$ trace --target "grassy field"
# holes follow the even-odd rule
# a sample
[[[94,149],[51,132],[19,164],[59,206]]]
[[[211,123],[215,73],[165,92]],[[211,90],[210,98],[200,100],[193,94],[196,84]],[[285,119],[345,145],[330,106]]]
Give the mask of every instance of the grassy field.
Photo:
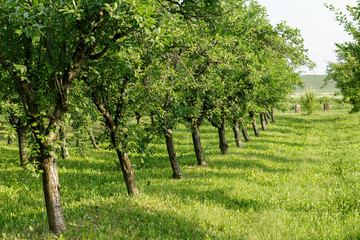
[[[175,131],[177,152],[184,176],[183,180],[173,180],[165,146],[162,140],[154,142],[150,147],[151,153],[145,163],[141,163],[139,155],[131,155],[140,192],[140,196],[133,198],[127,197],[122,175],[113,161],[117,159],[112,151],[102,150],[95,153],[95,161],[90,147],[87,156],[80,156],[73,147],[71,160],[59,160],[59,165],[62,200],[68,230],[61,235],[57,239],[360,239],[360,152],[360,126],[359,115],[348,115],[344,110],[331,112],[319,112],[311,116],[287,113],[277,114],[277,123],[268,126],[268,132],[261,132],[261,138],[252,137],[252,141],[246,144],[244,149],[236,149],[230,127],[227,132],[230,154],[225,156],[221,155],[218,146],[217,131],[208,125],[201,127],[201,134],[209,168],[194,167],[195,156],[191,143],[191,136],[186,128],[180,126]],[[42,188],[41,179],[38,175],[21,169],[18,165],[17,147],[5,145],[4,132],[0,132],[0,239],[55,239],[48,231]],[[96,204],[100,206],[100,212],[95,211]],[[149,179],[151,184],[147,185]]]
[[[335,83],[333,82],[330,83],[324,87],[321,87],[325,84],[323,80],[325,79],[326,75],[304,75],[303,74],[302,79],[304,82],[304,86],[303,88],[299,87],[296,87],[295,91],[295,95],[299,95],[305,91],[305,89],[311,89],[309,88],[315,89],[319,96],[332,96],[340,90],[335,87]]]

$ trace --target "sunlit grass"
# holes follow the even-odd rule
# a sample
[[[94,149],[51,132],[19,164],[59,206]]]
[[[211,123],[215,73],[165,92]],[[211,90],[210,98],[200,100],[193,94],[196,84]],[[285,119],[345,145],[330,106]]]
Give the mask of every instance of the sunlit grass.
[[[349,115],[344,111],[318,112],[311,116],[287,113],[277,115],[277,123],[268,126],[268,132],[261,132],[261,138],[254,138],[250,128],[251,143],[244,143],[245,149],[236,148],[231,128],[226,129],[230,155],[223,156],[220,152],[216,130],[206,123],[200,130],[208,168],[197,167],[189,131],[183,125],[174,130],[176,150],[184,176],[183,180],[173,180],[164,140],[160,138],[150,145],[150,154],[143,164],[137,154],[129,155],[135,167],[135,175],[141,195],[134,198],[127,197],[125,186],[121,173],[116,166],[116,154],[110,150],[92,151],[90,146],[85,156],[76,155],[73,147],[70,160],[59,160],[62,201],[68,230],[60,237],[67,239],[254,239],[355,239],[360,237],[359,209],[360,205],[360,128],[359,115]],[[55,237],[48,232],[46,213],[40,177],[22,170],[19,165],[16,145],[8,146],[4,138],[4,131],[0,133],[0,238],[9,239],[51,239]],[[100,211],[96,213],[96,205],[99,205]]]

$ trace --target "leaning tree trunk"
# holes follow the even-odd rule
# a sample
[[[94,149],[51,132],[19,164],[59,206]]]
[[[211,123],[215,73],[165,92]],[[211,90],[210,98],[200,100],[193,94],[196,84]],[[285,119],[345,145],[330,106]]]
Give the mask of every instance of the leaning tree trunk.
[[[249,142],[250,140],[250,138],[246,129],[243,119],[240,119],[241,129],[242,127],[242,133],[244,138],[246,142]]]
[[[256,137],[260,137],[260,135],[256,120],[255,114],[251,114],[252,121],[252,125],[253,127],[254,133]]]
[[[204,153],[203,152],[201,143],[200,138],[199,127],[197,123],[196,122],[192,122],[191,124],[192,136],[194,148],[196,154],[197,160],[199,166],[207,166],[205,159]]]
[[[43,172],[42,174],[44,193],[48,219],[49,225],[50,230],[56,234],[66,230],[65,222],[61,203],[60,192],[59,180],[58,175],[56,160],[53,156],[49,156],[43,160],[42,167]]]
[[[61,151],[63,159],[69,159],[69,151],[67,147],[66,136],[66,128],[65,123],[61,123],[59,131],[60,138],[61,144]]]
[[[182,174],[177,157],[176,156],[175,148],[173,140],[172,131],[171,129],[166,129],[168,130],[164,130],[164,134],[165,138],[170,161],[173,172],[173,178],[177,179],[181,179],[182,178]]]
[[[96,142],[96,140],[94,136],[93,132],[90,128],[90,130],[88,130],[88,134],[91,142],[94,148],[98,150],[100,149],[100,148]]]
[[[17,131],[19,149],[20,161],[21,167],[26,168],[27,163],[28,165],[28,160],[26,148],[26,137],[27,127],[25,126],[20,126],[16,128],[16,133]]]
[[[273,106],[271,109],[271,119],[273,123],[275,123],[275,119]]]
[[[224,155],[229,153],[228,151],[228,147],[225,136],[225,123],[222,123],[220,127],[218,127],[219,141],[220,145],[220,149],[222,153],[223,155],[224,153]]]
[[[266,119],[265,114],[263,111],[261,114],[260,112],[260,117],[262,129],[263,131],[267,131],[266,126],[266,121],[265,117]]]
[[[128,193],[131,196],[138,195],[139,193],[138,189],[137,188],[135,179],[131,163],[127,154],[128,153],[124,153],[118,148],[120,147],[116,147],[116,150],[121,167],[123,174],[124,178]]]
[[[234,119],[233,126],[233,128],[235,140],[237,147],[243,148],[243,145],[242,145],[240,133],[238,121],[239,121],[238,119]]]
[[[264,114],[266,123],[268,125],[270,125],[270,116],[268,111],[267,110]]]

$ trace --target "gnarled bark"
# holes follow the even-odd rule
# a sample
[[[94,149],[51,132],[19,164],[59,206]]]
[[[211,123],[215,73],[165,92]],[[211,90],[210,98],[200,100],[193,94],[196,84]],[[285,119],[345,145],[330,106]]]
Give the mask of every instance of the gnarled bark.
[[[173,140],[172,131],[171,129],[166,129],[168,130],[164,130],[164,134],[165,138],[170,161],[173,172],[173,178],[177,179],[181,179],[182,178],[182,174],[176,154]]]
[[[191,123],[192,137],[193,142],[195,153],[196,153],[197,161],[199,166],[207,166],[202,148],[200,137],[199,128],[198,124],[194,121]]]
[[[242,145],[240,133],[238,121],[239,121],[238,119],[234,119],[233,124],[233,129],[235,140],[237,147],[243,148],[243,145]]]
[[[229,153],[228,151],[228,147],[225,136],[225,123],[222,123],[220,127],[218,127],[219,141],[220,145],[220,149],[222,153],[223,155],[224,153],[224,155]]]

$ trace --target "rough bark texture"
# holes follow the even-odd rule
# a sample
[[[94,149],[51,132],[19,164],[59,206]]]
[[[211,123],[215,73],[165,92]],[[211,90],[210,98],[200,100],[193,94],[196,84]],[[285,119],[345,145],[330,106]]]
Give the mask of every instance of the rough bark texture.
[[[251,114],[252,120],[252,124],[255,136],[258,137],[260,137],[259,129],[258,128],[255,115],[253,114]]]
[[[222,122],[221,127],[218,127],[219,141],[220,145],[220,149],[222,153],[223,155],[224,153],[224,155],[229,153],[228,151],[228,147],[225,136],[225,123],[223,123]]]
[[[98,150],[100,149],[100,148],[96,142],[96,140],[93,134],[93,131],[90,129],[88,132],[89,137],[91,142],[92,142],[93,147]]]
[[[129,196],[139,195],[139,192],[137,188],[135,179],[131,163],[127,154],[128,153],[122,153],[120,149],[118,148],[116,148],[116,150],[121,167],[124,177]]]
[[[66,136],[66,127],[64,123],[62,123],[60,127],[59,132],[61,144],[61,151],[63,159],[69,159],[69,151],[67,147]]]
[[[265,120],[266,116],[265,118],[265,113],[261,112],[263,113],[260,113],[260,117],[262,129],[263,131],[267,131],[266,126],[266,118]]]
[[[45,200],[48,218],[49,226],[50,230],[56,234],[66,230],[65,222],[61,202],[60,195],[60,191],[57,167],[55,158],[49,155],[44,161],[42,165],[42,169],[43,171],[42,175]]]
[[[192,122],[191,128],[192,132],[192,136],[194,148],[196,154],[198,165],[203,166],[207,166],[202,148],[200,137],[199,128],[198,124],[196,122]]]
[[[164,130],[164,134],[166,141],[167,149],[169,156],[170,161],[173,172],[173,178],[177,179],[181,179],[182,178],[182,174],[176,154],[173,140],[172,133],[171,129],[166,129],[168,130]]]
[[[21,167],[23,167],[25,168],[28,163],[28,160],[26,148],[26,137],[27,127],[23,126],[16,128],[16,130],[18,138],[19,149],[20,161]]]
[[[271,110],[271,114],[270,114],[272,122],[275,123],[275,121],[274,110],[272,106]]]
[[[250,140],[250,138],[246,129],[243,119],[240,119],[241,129],[242,127],[242,133],[244,138],[246,142],[249,142]]]
[[[235,119],[233,123],[233,129],[235,140],[237,147],[243,148],[242,142],[241,141],[241,137],[239,128],[238,119]]]

